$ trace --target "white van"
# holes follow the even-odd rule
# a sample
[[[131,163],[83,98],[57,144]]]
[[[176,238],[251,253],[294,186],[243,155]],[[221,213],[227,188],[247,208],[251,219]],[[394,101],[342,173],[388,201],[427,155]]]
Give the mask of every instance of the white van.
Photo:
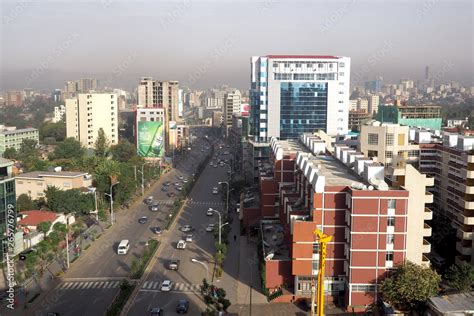
[[[127,254],[130,247],[130,245],[129,240],[122,240],[118,246],[117,253],[120,254]]]

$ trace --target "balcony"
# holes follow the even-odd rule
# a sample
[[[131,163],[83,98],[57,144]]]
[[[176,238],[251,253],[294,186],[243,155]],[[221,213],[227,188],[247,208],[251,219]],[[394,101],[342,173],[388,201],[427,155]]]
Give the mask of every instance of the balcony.
[[[464,246],[463,247],[462,242],[457,242],[456,245],[456,250],[461,254],[466,256],[470,256],[472,252],[472,247],[470,246]]]
[[[422,252],[423,253],[430,253],[431,251],[431,244],[425,239],[423,239]]]
[[[465,201],[465,209],[470,210],[474,210],[474,201]]]
[[[470,216],[466,216],[463,214],[458,214],[457,217],[458,221],[465,225],[474,225],[474,217]]]
[[[425,192],[425,204],[428,204],[433,203],[433,194],[429,192]]]
[[[458,228],[456,232],[456,237],[462,240],[474,240],[474,232],[468,231],[469,232],[463,231],[463,229],[462,228]]]
[[[434,178],[432,177],[427,177],[426,180],[425,185],[429,187],[435,186],[434,185]]]
[[[432,234],[432,229],[430,225],[429,227],[429,225],[425,223],[424,225],[423,232],[423,237],[430,237]]]
[[[472,178],[470,179],[474,178],[474,170],[466,170],[466,178]]]
[[[466,185],[464,185],[465,188],[464,192],[467,194],[474,194],[474,186]]]
[[[474,155],[471,154],[467,156],[467,162],[470,163],[474,163]]]
[[[429,208],[425,208],[423,216],[424,221],[425,220],[432,220],[433,216],[433,212]]]
[[[430,262],[429,258],[424,255],[422,255],[422,259],[421,264],[423,266],[428,267],[430,266]]]

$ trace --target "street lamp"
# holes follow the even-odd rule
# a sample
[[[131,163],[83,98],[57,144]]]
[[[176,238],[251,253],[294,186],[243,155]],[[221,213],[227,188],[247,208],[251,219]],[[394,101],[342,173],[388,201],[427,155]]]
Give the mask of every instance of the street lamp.
[[[230,188],[229,182],[225,181],[221,181],[223,182],[218,182],[219,185],[224,184],[228,185],[227,186],[227,192],[226,207],[226,212],[228,215],[229,211],[228,213],[229,199],[229,186]]]
[[[206,280],[208,277],[209,271],[208,266],[207,264],[194,258],[193,258],[190,260],[194,263],[198,263],[202,265],[206,270]]]
[[[91,187],[89,190],[94,193],[95,209],[95,211],[92,211],[89,213],[96,214],[96,220],[98,223],[98,213],[97,196],[97,188],[95,187]]]
[[[103,193],[106,195],[110,197],[110,201],[111,217],[111,225],[115,224],[114,223],[114,219],[113,204],[113,187],[121,182],[117,182],[110,185],[110,194],[106,193]]]
[[[141,173],[141,182],[142,194],[143,197],[144,193],[144,165],[147,163],[143,163],[141,167],[141,171],[139,170],[137,171]]]

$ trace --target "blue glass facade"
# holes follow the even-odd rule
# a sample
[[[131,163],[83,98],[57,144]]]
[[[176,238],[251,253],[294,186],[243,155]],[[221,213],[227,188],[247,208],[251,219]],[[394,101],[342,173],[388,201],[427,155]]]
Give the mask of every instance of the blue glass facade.
[[[4,180],[0,180],[0,246],[1,244],[0,251],[1,261],[3,260],[3,256],[7,246],[6,239],[7,239],[6,232],[7,227],[6,224],[7,215],[7,211],[12,205],[14,210],[16,206],[15,187],[15,183],[13,178],[9,178]],[[16,220],[16,215],[14,217]]]
[[[297,139],[302,133],[313,132],[319,129],[326,131],[327,113],[327,99],[328,83],[303,82],[281,82],[280,91],[280,99],[281,103],[280,110],[280,139]]]

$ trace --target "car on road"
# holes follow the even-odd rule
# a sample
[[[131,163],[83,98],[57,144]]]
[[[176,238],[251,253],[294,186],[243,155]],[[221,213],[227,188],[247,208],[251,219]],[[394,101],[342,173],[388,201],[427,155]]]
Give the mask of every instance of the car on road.
[[[183,249],[183,251],[186,247],[186,241],[182,240],[179,240],[177,243],[176,248],[179,249]]]
[[[192,242],[193,240],[193,235],[192,234],[188,234],[187,236],[186,234],[185,241],[188,242]]]
[[[182,187],[181,186],[177,186],[179,187],[176,187],[177,192],[178,191],[182,191]]]
[[[207,216],[213,216],[215,211],[216,211],[215,209],[211,208],[209,208],[206,213]]]
[[[179,182],[175,182],[174,185],[176,187],[180,186],[180,183]]]
[[[160,288],[162,292],[167,292],[171,291],[172,282],[169,280],[164,280],[161,285],[161,288]]]
[[[219,166],[216,164],[212,167],[217,168]]]
[[[150,196],[146,198],[144,202],[149,205],[149,204],[153,203],[153,196]]]
[[[217,187],[213,187],[213,189],[212,193],[214,194],[218,194],[218,188]]]
[[[182,180],[184,184],[185,183],[188,183],[188,179],[186,178]]]
[[[150,211],[155,212],[159,211],[159,206],[158,204],[154,204],[150,206],[149,209]]]
[[[229,153],[230,152],[226,151],[225,150],[224,155],[228,155]]]
[[[148,219],[147,216],[144,216],[140,217],[138,221],[140,224],[144,224],[147,223]]]
[[[154,227],[152,227],[150,228],[153,233],[157,235],[161,235],[162,233],[162,229],[160,227],[156,226]]]
[[[150,310],[150,316],[163,316],[164,314],[164,313],[163,309],[159,308],[160,307],[156,307],[151,309]]]
[[[26,260],[28,256],[36,251],[37,250],[33,248],[29,248],[31,249],[28,249],[24,251],[19,254],[19,259],[22,260]]]
[[[176,194],[173,192],[168,192],[167,195],[169,197],[174,197]]]
[[[181,231],[185,232],[189,232],[193,230],[192,226],[190,225],[184,225],[181,229]]]
[[[178,177],[179,180],[183,180],[184,177],[182,176],[178,176]]]
[[[206,227],[206,231],[209,232],[213,232],[215,227],[215,224],[211,224],[213,223],[207,225],[209,226]]]
[[[161,190],[161,191],[166,192],[168,191],[168,187],[167,186],[163,186]]]
[[[168,181],[162,184],[165,186],[170,186],[171,182],[170,184],[170,181]]]
[[[189,308],[189,301],[184,299],[180,299],[182,300],[179,300],[176,308],[176,312],[179,314],[186,314],[188,312]]]
[[[176,272],[179,268],[180,261],[178,260],[171,260],[168,265],[168,269],[171,270],[175,270]]]
[[[117,248],[117,254],[125,254],[125,256],[128,252],[130,247],[130,241],[125,239],[124,238],[119,244]]]

